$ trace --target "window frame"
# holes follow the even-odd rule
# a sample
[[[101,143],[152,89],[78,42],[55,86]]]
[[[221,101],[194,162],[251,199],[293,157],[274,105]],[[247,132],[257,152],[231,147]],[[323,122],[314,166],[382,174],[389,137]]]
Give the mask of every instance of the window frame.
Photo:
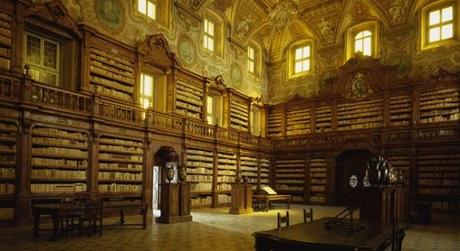
[[[313,74],[314,70],[314,58],[315,54],[314,49],[315,49],[313,41],[309,40],[305,41],[306,40],[298,42],[292,44],[289,48],[288,53],[289,62],[288,73],[289,78],[294,78],[303,76],[307,76]],[[298,60],[296,58],[296,50],[300,48],[306,48],[304,47],[309,47],[309,57],[305,57]],[[305,71],[297,72],[296,71],[296,63],[299,62],[305,61],[306,60],[310,61],[309,62],[309,69]]]
[[[28,65],[31,67],[38,68],[39,71],[47,72],[56,75],[56,81],[54,85],[53,84],[41,81],[41,79],[35,79],[31,76],[35,81],[48,85],[59,87],[61,86],[60,80],[61,80],[62,69],[61,65],[62,61],[61,54],[62,42],[58,40],[54,40],[49,38],[48,36],[28,31],[24,31],[23,43],[24,47],[24,65]],[[27,61],[28,45],[28,35],[40,39],[40,64],[38,65],[35,63],[29,62]],[[45,49],[44,47],[45,41],[53,44],[57,45],[56,62],[56,69],[51,68],[44,65],[45,55]]]
[[[455,45],[460,43],[460,29],[459,25],[460,21],[460,3],[456,3],[456,1],[438,1],[427,5],[422,7],[421,14],[421,39],[421,50],[431,49],[442,46],[451,45]],[[453,11],[453,18],[452,22],[453,28],[453,37],[445,39],[441,39],[437,41],[430,42],[430,28],[435,27],[429,25],[429,17],[430,13],[437,10],[441,10],[452,5]],[[440,21],[440,25],[443,23]]]
[[[149,73],[145,72],[141,72],[139,75],[139,98],[140,106],[144,109],[152,109],[154,108],[155,90],[155,83],[156,81],[155,76]],[[152,90],[151,96],[147,95],[144,93],[145,89],[145,85],[144,87],[145,81],[145,77],[151,77],[152,81],[151,92]],[[144,104],[145,101],[149,101],[149,105],[146,107]]]
[[[373,33],[367,29],[363,30],[362,30],[356,33],[353,38],[353,43],[354,47],[353,50],[355,54],[359,52],[356,47],[357,42],[360,41],[362,47],[361,52],[364,56],[372,56],[373,46],[374,48],[372,41],[373,43]],[[365,49],[365,43],[367,38],[370,38],[370,55],[366,55],[365,52],[366,54],[364,47]],[[359,38],[356,37],[362,33],[362,36]],[[370,33],[370,35],[365,34],[366,32]]]
[[[204,48],[208,51],[212,52],[216,52],[216,23],[211,20],[207,18],[204,18],[203,23],[203,48]],[[209,31],[209,24],[212,24],[212,35]],[[209,41],[212,41],[212,49],[209,48]]]
[[[138,13],[140,13],[144,16],[148,18],[153,20],[157,20],[158,6],[158,4],[156,0],[137,0],[137,8],[136,8]],[[154,15],[153,17],[148,14],[149,12],[149,3],[152,3],[154,8]],[[145,1],[146,6],[145,7],[145,13],[141,11],[139,7],[140,5],[140,1]]]
[[[368,30],[372,34],[371,39],[371,55],[368,57],[377,58],[381,55],[379,54],[380,48],[380,23],[374,19],[370,21],[364,22],[356,24],[348,28],[346,32],[346,47],[345,62],[352,58],[356,56],[355,47],[355,38],[360,32]]]
[[[247,71],[252,74],[255,75],[257,74],[257,69],[256,50],[254,46],[250,45],[248,45],[247,50]],[[250,52],[252,49],[252,58]],[[252,62],[252,66],[251,68],[251,64]]]

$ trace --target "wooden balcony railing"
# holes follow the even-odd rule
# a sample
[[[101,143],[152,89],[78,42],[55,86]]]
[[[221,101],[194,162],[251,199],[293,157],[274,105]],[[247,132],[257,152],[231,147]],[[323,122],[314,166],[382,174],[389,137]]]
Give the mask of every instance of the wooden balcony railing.
[[[30,105],[37,105],[41,108],[57,110],[70,114],[92,116],[118,122],[129,123],[141,127],[147,126],[152,129],[187,136],[193,136],[199,138],[230,142],[236,144],[240,144],[270,148],[271,144],[270,140],[233,129],[227,129],[216,126],[206,124],[206,123],[174,115],[156,112],[104,99],[96,95],[87,95],[39,83],[27,77],[10,77],[8,73],[0,72],[0,99],[11,101],[11,99]]]

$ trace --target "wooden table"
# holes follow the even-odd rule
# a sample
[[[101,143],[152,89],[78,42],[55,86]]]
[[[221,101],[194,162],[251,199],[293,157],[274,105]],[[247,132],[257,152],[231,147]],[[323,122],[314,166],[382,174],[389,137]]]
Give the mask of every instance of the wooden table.
[[[375,250],[380,251],[391,245],[392,235],[392,225],[380,222],[381,221],[359,220],[359,223],[365,224],[365,228],[357,233],[341,233],[334,230],[326,230],[324,224],[332,218],[324,218],[310,222],[293,225],[283,228],[257,232],[253,234],[255,238],[256,251],[296,251],[311,250],[315,251],[346,250]],[[405,233],[405,228],[399,226],[397,232],[398,236],[396,246],[396,250],[400,250]]]
[[[103,204],[103,209],[106,210],[115,210],[119,211],[120,215],[120,225],[124,225],[124,217],[125,211],[132,210],[139,210],[139,213],[142,215],[143,219],[142,223],[143,229],[146,229],[147,223],[147,216],[148,208],[147,203],[143,202],[133,201],[104,201]]]
[[[73,205],[49,204],[36,204],[38,205],[33,205],[32,209],[33,217],[33,222],[34,226],[33,231],[35,236],[38,236],[40,231],[47,231],[51,229],[40,229],[40,219],[42,215],[47,215],[51,216],[52,220],[52,227],[51,231],[53,231],[53,239],[56,239],[58,234],[59,230],[60,221],[62,217],[70,212],[75,211],[83,212],[86,208],[85,206]]]
[[[290,208],[290,203],[291,195],[253,195],[253,200],[258,204],[263,203],[263,209],[264,207],[265,211],[268,211],[270,207],[271,201],[285,201],[288,209]]]

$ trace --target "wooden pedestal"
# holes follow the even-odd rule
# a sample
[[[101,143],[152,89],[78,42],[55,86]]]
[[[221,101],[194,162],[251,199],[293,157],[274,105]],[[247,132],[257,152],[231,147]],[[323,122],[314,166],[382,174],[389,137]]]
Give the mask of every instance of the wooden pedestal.
[[[385,223],[390,223],[394,220],[399,222],[403,222],[406,220],[407,212],[407,198],[406,189],[402,187],[388,187],[384,188],[363,188],[360,192],[361,196],[360,211],[360,218],[365,219],[379,220]]]
[[[167,224],[183,222],[192,221],[192,217],[190,214],[190,184],[161,184],[161,216],[155,219],[159,223],[167,223]]]
[[[252,194],[251,185],[247,184],[240,184],[236,183],[238,184],[232,184],[231,197],[231,206],[230,213],[233,214],[242,214],[251,213],[253,212],[252,203]]]

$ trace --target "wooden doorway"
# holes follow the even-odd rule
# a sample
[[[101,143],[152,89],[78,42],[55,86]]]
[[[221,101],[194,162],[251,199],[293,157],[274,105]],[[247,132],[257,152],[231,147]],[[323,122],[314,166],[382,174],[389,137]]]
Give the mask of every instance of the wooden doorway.
[[[363,187],[363,179],[365,172],[366,167],[363,161],[368,161],[372,155],[368,150],[360,149],[355,150],[348,150],[341,153],[336,159],[336,192],[337,204],[343,206],[359,206],[359,195],[358,190]],[[357,178],[357,185],[354,189],[350,184],[350,179],[354,174]]]

